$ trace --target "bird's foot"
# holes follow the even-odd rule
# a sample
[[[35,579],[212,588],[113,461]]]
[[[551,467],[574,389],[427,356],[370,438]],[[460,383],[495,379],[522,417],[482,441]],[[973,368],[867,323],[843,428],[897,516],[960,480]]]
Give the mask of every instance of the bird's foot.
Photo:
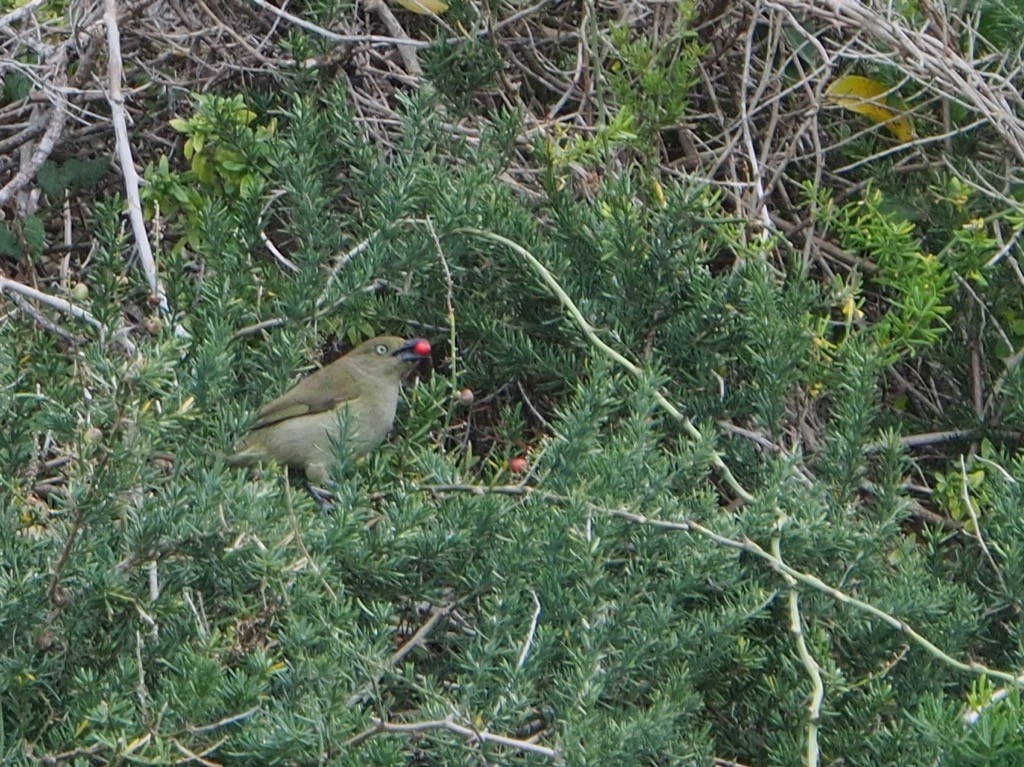
[[[322,511],[327,511],[333,509],[335,498],[332,492],[324,488],[318,487],[312,484],[308,484],[307,489],[311,496],[315,500]]]

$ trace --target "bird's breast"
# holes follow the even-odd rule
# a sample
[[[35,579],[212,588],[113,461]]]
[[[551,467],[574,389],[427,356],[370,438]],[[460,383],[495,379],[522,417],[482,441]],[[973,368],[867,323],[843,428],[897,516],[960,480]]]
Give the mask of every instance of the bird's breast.
[[[358,451],[367,453],[386,439],[394,423],[399,395],[398,386],[391,387],[385,386],[368,395],[362,395],[352,406],[342,405],[338,410],[351,429],[351,438],[367,447]]]

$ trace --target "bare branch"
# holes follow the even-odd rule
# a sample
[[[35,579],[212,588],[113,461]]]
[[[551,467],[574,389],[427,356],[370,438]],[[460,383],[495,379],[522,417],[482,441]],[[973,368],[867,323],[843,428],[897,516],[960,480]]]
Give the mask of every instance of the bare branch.
[[[151,292],[162,312],[170,312],[163,285],[159,277],[144,221],[139,190],[139,179],[132,156],[121,84],[123,73],[116,0],[105,0],[103,20],[107,31],[109,92],[108,99],[116,140],[117,153],[125,185],[129,217],[138,250],[140,263]]]
[[[486,743],[547,757],[560,763],[562,758],[558,750],[527,741],[483,731],[478,731],[456,723],[450,715],[446,719],[408,723],[389,722],[375,718],[373,728],[349,740],[345,745],[352,746],[362,743],[374,734],[381,733],[413,734],[434,730],[447,730],[460,735],[473,743]]]
[[[31,182],[56,146],[64,129],[68,112],[68,102],[58,91],[54,89],[52,97],[52,109],[47,127],[38,145],[33,152],[29,161],[22,166],[14,177],[0,191],[0,208],[4,205],[16,194]],[[53,61],[49,65],[56,73],[54,80],[57,87],[63,87],[67,81],[66,71],[67,57],[67,49],[62,45],[57,50]]]

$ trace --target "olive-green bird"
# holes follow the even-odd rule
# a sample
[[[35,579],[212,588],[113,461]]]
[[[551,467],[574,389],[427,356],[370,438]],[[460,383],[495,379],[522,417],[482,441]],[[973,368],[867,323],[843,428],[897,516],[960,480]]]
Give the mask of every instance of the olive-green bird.
[[[408,340],[392,336],[381,336],[365,341],[345,355],[312,374],[260,410],[250,430],[235,446],[235,452],[227,459],[231,466],[247,466],[271,462],[303,470],[311,483],[323,485],[329,479],[328,468],[333,461],[334,445],[344,436],[357,454],[369,453],[383,441],[394,423],[402,377],[417,362],[429,356],[431,349],[429,342],[421,338]]]

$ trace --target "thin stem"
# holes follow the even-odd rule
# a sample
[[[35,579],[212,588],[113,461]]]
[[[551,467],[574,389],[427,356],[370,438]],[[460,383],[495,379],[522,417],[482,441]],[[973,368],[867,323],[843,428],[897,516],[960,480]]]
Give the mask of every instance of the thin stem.
[[[459,230],[506,246],[525,259],[538,274],[542,280],[556,296],[593,346],[624,368],[633,376],[641,376],[643,372],[640,367],[604,342],[598,335],[595,328],[588,322],[574,302],[549,271],[534,255],[517,243],[493,232],[471,228],[465,228]],[[687,417],[662,392],[654,391],[654,397],[659,406],[681,425],[694,440],[701,440],[703,436]],[[739,484],[719,454],[713,453],[711,457],[712,463],[732,490],[745,501],[753,501],[753,496]]]

